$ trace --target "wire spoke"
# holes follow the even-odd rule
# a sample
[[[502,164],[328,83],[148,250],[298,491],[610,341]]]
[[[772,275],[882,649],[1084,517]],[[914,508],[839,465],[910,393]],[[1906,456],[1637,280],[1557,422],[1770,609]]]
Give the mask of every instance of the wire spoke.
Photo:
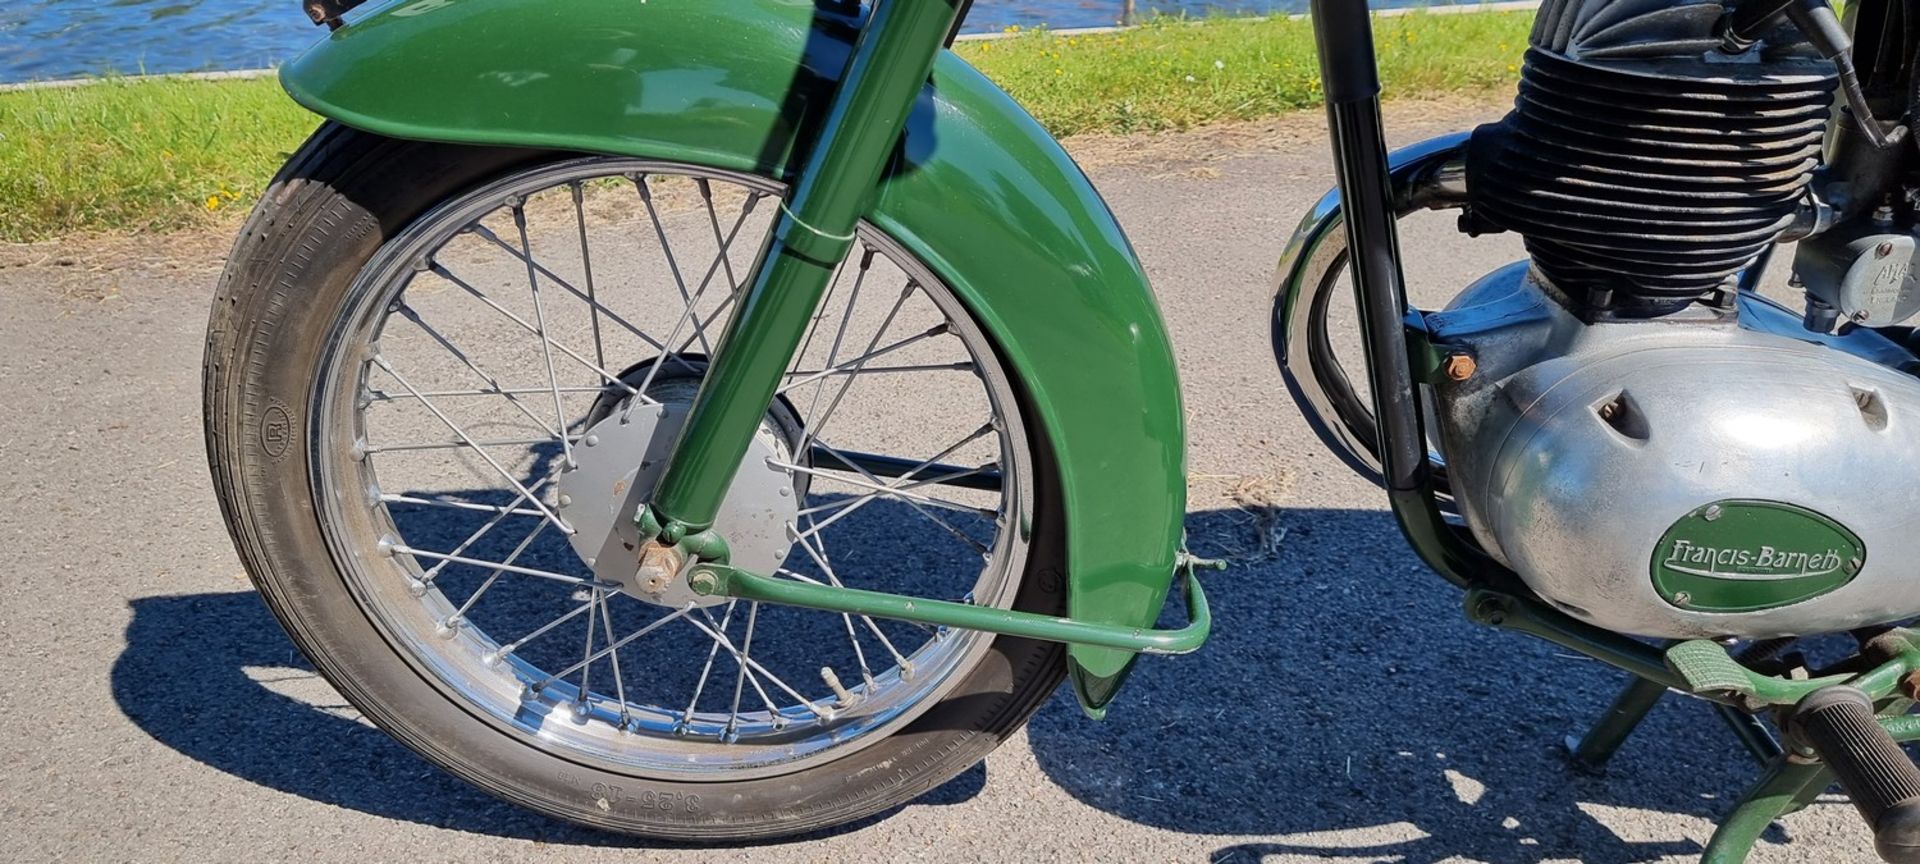
[[[461,439],[471,446],[474,452],[491,467],[531,504],[556,525],[564,534],[571,535],[575,533],[574,529],[548,508],[534,494],[480,447],[468,433],[443,413],[429,400],[421,399],[421,404]],[[375,355],[372,361],[404,388],[418,396],[419,391],[405,378],[399,374],[383,356]]]
[[[951,327],[944,322],[923,332],[901,339],[883,348],[869,351],[838,365],[821,370],[799,380],[783,385],[776,393],[783,393],[824,378],[839,376],[855,376],[866,373],[865,364],[873,359],[899,350],[922,341],[947,333]],[[839,403],[837,397],[834,404]]]
[[[446,398],[492,396],[510,397],[524,395],[545,394],[549,392],[548,387],[526,388],[487,388],[475,389],[424,391],[421,395],[425,398]],[[368,390],[365,395],[370,399],[376,401],[405,401],[414,399],[413,395],[379,390]],[[572,386],[559,388],[562,393],[599,393],[605,391],[603,386]]]
[[[561,441],[565,463],[570,468],[577,465],[570,442],[565,435],[567,422],[552,354],[552,340],[548,337],[544,305],[539,286],[539,279],[534,268],[524,208],[518,201],[511,208],[527,268],[527,277],[535,311],[537,335],[540,339],[555,412],[556,435]]]
[[[697,618],[687,617],[687,621],[713,639],[743,667],[747,667],[765,677],[778,688],[807,708],[811,713],[824,720],[831,720],[835,715],[831,709],[824,709],[800,694],[782,679],[768,670],[758,661],[744,655],[723,632],[718,632],[703,624]],[[750,683],[754,680],[749,676]]]
[[[496,567],[509,572],[536,577],[564,584],[617,590],[619,586],[590,579],[541,569],[421,549],[403,544],[392,544],[388,550],[397,554],[404,554],[481,568]]]
[[[615,684],[616,696],[620,703],[620,723],[623,727],[631,723],[631,715],[624,687],[623,677],[617,647],[609,655]],[[609,596],[602,592],[595,592],[594,596],[600,606],[600,618],[604,635],[609,644],[614,644],[609,605]]]
[[[544,521],[537,524],[504,560],[501,567],[493,569],[478,588],[456,610],[450,618],[456,620],[464,619],[469,611],[506,571],[505,566],[511,566],[519,557],[548,526]],[[442,560],[441,564],[448,563]]]
[[[472,229],[474,234],[532,268],[553,283],[577,298],[588,303],[590,311],[597,316],[603,316],[656,350],[665,352],[665,345],[647,334],[643,330],[598,301],[593,294],[583,291],[566,279],[515,248],[489,229],[476,223]],[[599,332],[596,327],[596,354],[600,351]],[[585,363],[584,358],[575,357]]]
[[[716,258],[723,269],[730,296],[739,290],[740,283],[732,268],[728,255],[732,239],[731,232],[726,238],[722,237],[709,181],[705,178],[698,178],[696,182],[701,194],[718,252]],[[752,207],[748,206],[742,213],[742,220]],[[711,266],[708,276],[703,279],[703,285],[707,277],[711,279]],[[757,197],[751,200],[757,204]]]
[[[403,303],[397,310],[402,317],[409,321],[461,361],[465,366],[483,380],[525,416],[536,423],[541,431],[556,437],[564,435],[560,428],[552,427],[519,400],[516,395],[507,395],[507,391],[495,377],[485,371],[441,332],[424,321],[414,309]],[[428,394],[408,394],[418,400],[429,399]]]
[[[578,238],[593,337],[596,363],[602,367],[606,365],[600,321],[602,307],[597,298],[584,212],[583,183],[576,180],[569,184],[578,230]]]
[[[541,335],[537,328],[501,305],[474,286],[462,280],[441,264],[434,262],[429,265],[431,271],[463,290],[528,332]],[[614,374],[582,356],[577,352],[558,342],[542,335],[556,349],[592,370],[609,384],[622,389],[630,395],[638,396],[640,392]]]
[[[692,696],[683,712],[678,728],[683,731],[689,726],[694,712],[706,685],[715,662],[720,646],[718,640],[712,640],[706,659]],[[729,625],[738,599],[729,599],[718,628],[723,633]]]
[[[948,363],[913,364],[906,365],[873,367],[865,367],[857,372],[841,367],[816,370],[792,371],[784,373],[787,378],[807,376],[809,380],[824,377],[832,377],[854,374],[869,374],[926,372],[937,371],[974,371],[976,367],[971,361],[956,361]]]
[[[782,714],[765,690],[758,677],[749,669],[746,673],[746,680],[751,686],[770,717],[774,718],[774,722],[781,722]],[[702,608],[701,613],[709,626],[715,626],[711,613]],[[730,655],[738,667],[740,665],[738,656]],[[717,648],[720,644],[716,639],[712,646]],[[720,628],[720,633],[725,634],[725,628]],[[722,736],[726,734],[723,729]]]
[[[919,472],[942,461],[957,450],[993,431],[992,423],[983,426],[978,430],[903,473],[897,478],[895,483],[886,488],[900,490],[916,487],[908,485]],[[873,491],[861,496],[826,519],[810,526],[804,534],[810,535],[825,528],[885,494],[880,491]],[[935,478],[915,485],[926,485],[950,478]],[[880,481],[863,471],[869,480]],[[968,538],[970,542],[978,543]]]
[[[750,601],[747,622],[742,642],[741,657],[743,662],[739,663],[727,722],[722,735],[731,736],[737,732],[740,702],[742,697],[748,669],[745,661],[749,658],[757,622],[757,615],[760,603]]]
[[[865,469],[826,445],[815,442],[817,446],[865,477],[870,482],[882,490],[879,494],[889,494],[906,504],[917,512],[972,548],[979,554],[990,551],[986,545],[970,535],[963,532],[930,511],[917,500],[920,496],[908,496],[885,484]],[[952,504],[955,508],[967,510],[963,505]],[[945,505],[949,502],[933,502],[929,498],[923,500]],[[832,478],[845,482],[853,482],[845,478]],[[997,517],[999,513],[995,510],[989,514]]]
[[[506,506],[498,509],[496,515],[473,532],[448,554],[459,555],[515,512],[522,501],[526,500],[525,496],[518,496]],[[422,574],[421,581],[426,584],[432,584],[437,575],[449,562],[442,560]],[[539,489],[552,480],[556,475],[551,474],[529,487],[528,491],[537,493]],[[542,516],[538,511],[526,511],[529,515]],[[539,525],[543,528],[547,523],[543,517]]]
[[[788,529],[789,537],[806,552],[834,587],[845,587],[825,557],[824,549],[818,550],[806,538],[801,536],[796,526],[789,522]],[[861,614],[860,618],[892,657],[900,669],[903,676],[912,676],[913,664],[903,656],[869,616]],[[849,639],[853,636],[850,620],[848,625]],[[864,655],[861,655],[861,663],[864,671],[865,665]],[[812,539],[819,541],[817,533]]]
[[[483,439],[428,442],[417,442],[394,444],[368,445],[362,452],[369,454],[392,452],[425,451],[463,448],[476,445],[483,447],[529,446],[557,443],[553,436],[534,439]],[[578,443],[583,436],[571,436],[569,440]]]
[[[539,690],[564,677],[587,667],[594,661],[664,626],[671,621],[685,617],[696,606],[689,604],[659,618],[597,652],[591,652],[591,635],[589,635],[589,651],[582,660],[558,672],[551,674],[541,681],[534,685],[534,689]],[[585,608],[590,610],[596,607],[597,602],[591,599],[585,603]],[[592,617],[590,612],[588,633],[591,634]]]
[[[905,489],[847,477],[844,470],[814,468],[769,458],[766,463],[770,466],[884,493],[902,499],[988,516],[998,516],[998,510],[910,493]],[[989,465],[967,470],[958,475],[946,475],[947,480],[957,476],[965,476],[979,473],[993,466]],[[817,444],[841,461],[849,461],[830,448]]]
[[[544,517],[539,511],[526,508],[507,507],[435,498],[429,498],[391,493],[382,493],[379,498],[382,503],[395,504],[403,504],[521,516]]]
[[[580,682],[576,691],[576,707],[584,713],[589,705],[591,663],[596,658],[593,652],[596,611],[601,608],[599,591],[592,591],[587,602],[588,608],[585,632],[585,646],[583,650],[583,659],[577,665],[581,674]],[[545,681],[537,687],[544,688]]]
[[[497,649],[493,654],[494,658],[503,658],[512,654],[527,644],[551,631],[591,608],[588,603],[582,604],[543,625],[526,635]]]
[[[708,332],[709,326],[725,314],[752,282],[737,283],[711,314],[697,320],[695,330],[696,335]],[[727,235],[727,246],[730,247],[741,228],[747,216],[757,205],[762,198],[766,197],[766,193],[754,192],[743,204],[742,211]],[[695,339],[692,335],[678,345],[676,352],[684,352],[690,347]],[[708,274],[703,279],[703,283],[712,276],[715,266],[710,264]],[[763,234],[770,232],[772,228],[771,222]]]
[[[699,294],[688,290],[669,241],[664,231],[664,226],[655,207],[651,190],[647,182],[649,175],[639,174],[630,178],[635,184],[653,226],[677,289],[687,305],[687,313],[690,317]],[[702,345],[703,353],[711,356],[713,352],[706,339],[704,331],[696,330],[696,336]],[[667,338],[671,341],[678,332],[676,324],[675,333]],[[704,293],[705,283],[700,291]]]
[[[718,251],[715,263],[709,266],[697,289],[688,292],[676,266],[672,269],[674,277],[686,304],[667,338],[668,343],[675,341],[689,321],[695,324],[695,333],[707,354],[712,357],[712,348],[706,344],[704,327],[706,322],[700,321],[697,315],[697,305],[711,287],[713,277],[719,269],[719,263],[726,260],[731,242],[748,214],[759,199],[755,196],[747,201],[727,240]],[[639,389],[643,392],[650,388],[661,366],[658,362],[649,369]],[[634,179],[648,205],[649,213],[653,212],[650,194],[642,177]],[[667,248],[667,240],[655,216],[655,223],[663,248]],[[688,343],[681,343],[681,352],[688,347]],[[670,264],[673,260],[670,249],[667,253]],[[737,285],[732,293],[739,293]],[[731,279],[730,264],[727,270]],[[626,411],[631,412],[630,404]]]
[[[869,359],[879,354],[874,350],[918,285],[909,281],[868,343],[861,356],[850,362],[854,373],[847,376],[824,411],[817,414],[809,412],[809,420],[802,434],[802,440],[794,452],[801,453],[808,452],[808,447],[821,434],[857,378],[858,369]],[[936,331],[944,332],[948,325],[944,322],[927,332],[923,337],[934,335]],[[828,367],[836,365],[830,356]],[[815,402],[817,406],[819,393],[817,389]],[[850,306],[848,312],[850,318],[852,310]]]

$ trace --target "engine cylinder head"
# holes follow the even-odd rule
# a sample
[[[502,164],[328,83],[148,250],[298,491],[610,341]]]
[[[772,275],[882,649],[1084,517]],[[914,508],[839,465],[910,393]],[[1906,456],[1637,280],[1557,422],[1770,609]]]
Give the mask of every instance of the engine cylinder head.
[[[1525,59],[1515,108],[1504,120],[1475,129],[1467,156],[1471,225],[1520,232],[1541,276],[1580,310],[1634,317],[1672,312],[1724,285],[1787,228],[1816,167],[1837,80],[1832,65],[1808,51],[1790,30],[1781,30],[1739,55],[1723,55],[1714,31],[1725,10],[1718,3],[1648,4],[1617,0],[1551,0],[1542,9]]]

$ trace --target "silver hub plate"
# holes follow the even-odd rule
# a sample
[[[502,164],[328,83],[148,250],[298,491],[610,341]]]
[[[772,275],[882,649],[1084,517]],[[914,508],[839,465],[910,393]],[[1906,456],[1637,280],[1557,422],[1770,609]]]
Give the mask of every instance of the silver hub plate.
[[[620,407],[592,426],[573,449],[576,465],[559,476],[558,512],[576,531],[568,540],[600,581],[617,584],[637,599],[669,608],[725,604],[727,597],[699,595],[686,586],[683,573],[640,572],[640,539],[633,519],[638,507],[650,500],[690,407],[684,404],[640,405],[624,416]],[[798,505],[795,478],[790,470],[774,467],[769,460],[793,464],[786,444],[765,424],[753,439],[716,518],[714,528],[728,543],[732,565],[767,574],[782,566],[792,547],[787,528],[796,522]]]

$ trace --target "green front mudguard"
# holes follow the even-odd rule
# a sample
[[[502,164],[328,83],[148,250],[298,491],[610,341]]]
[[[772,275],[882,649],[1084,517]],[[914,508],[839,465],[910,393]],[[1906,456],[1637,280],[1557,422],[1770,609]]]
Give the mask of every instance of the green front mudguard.
[[[943,51],[867,217],[945,278],[992,337],[1016,372],[1058,467],[1065,512],[1069,616],[1135,628],[1153,625],[1174,574],[1185,506],[1183,417],[1172,352],[1144,274],[1112,215],[1077,166],[1030,116],[962,59]],[[783,177],[808,145],[864,18],[831,0],[411,0],[388,6],[335,33],[280,70],[282,83],[297,102],[340,123],[389,136],[463,143],[551,148],[672,160]],[[1096,714],[1110,701],[1134,659],[1128,652],[1074,645],[1069,670],[1082,705]]]

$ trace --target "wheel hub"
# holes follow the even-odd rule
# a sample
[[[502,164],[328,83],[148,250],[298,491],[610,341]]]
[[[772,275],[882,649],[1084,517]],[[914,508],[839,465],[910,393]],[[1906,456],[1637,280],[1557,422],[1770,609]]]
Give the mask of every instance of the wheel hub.
[[[576,531],[568,540],[600,581],[619,585],[624,593],[646,602],[670,608],[720,605],[729,598],[696,594],[685,582],[685,561],[644,545],[633,520],[638,507],[650,501],[691,405],[686,401],[615,407],[591,425],[573,449],[575,466],[558,477],[558,512]],[[768,417],[754,437],[718,512],[713,528],[727,541],[733,565],[768,573],[783,565],[793,545],[787,528],[794,523],[804,486],[796,484],[794,473],[773,463],[795,464],[778,418]]]

